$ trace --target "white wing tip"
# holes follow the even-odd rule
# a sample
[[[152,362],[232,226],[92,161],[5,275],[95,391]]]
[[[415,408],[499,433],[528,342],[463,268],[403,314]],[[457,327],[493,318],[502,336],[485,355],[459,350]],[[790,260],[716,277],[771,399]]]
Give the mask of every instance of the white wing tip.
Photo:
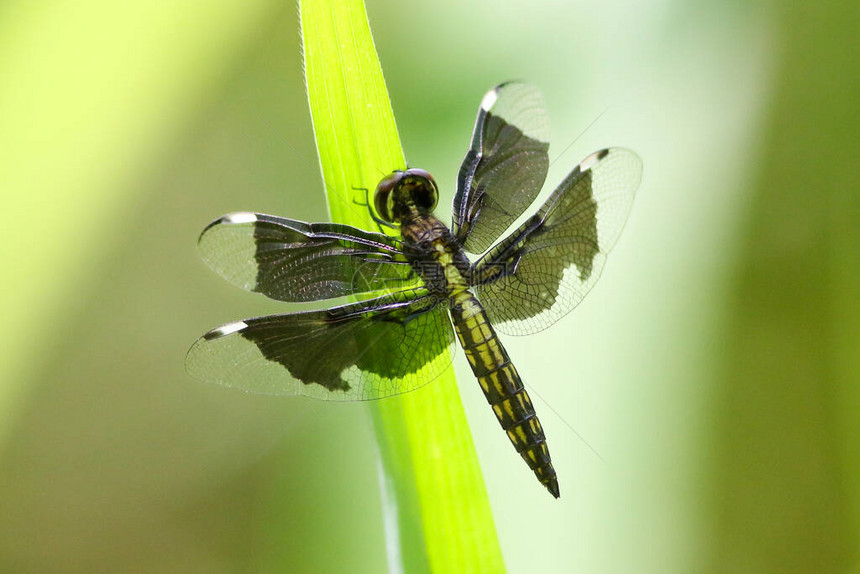
[[[589,155],[585,159],[580,162],[579,167],[581,172],[584,172],[592,168],[603,159],[610,153],[610,149],[603,149]]]
[[[236,224],[253,223],[257,221],[257,215],[252,212],[236,212],[224,215],[222,219],[223,223]]]
[[[482,99],[480,106],[485,112],[489,112],[492,107],[495,103],[498,97],[498,88],[493,88],[486,93]]]
[[[209,339],[220,338],[235,333],[244,329],[249,326],[243,321],[238,321],[226,324],[211,330],[206,336],[205,338]]]

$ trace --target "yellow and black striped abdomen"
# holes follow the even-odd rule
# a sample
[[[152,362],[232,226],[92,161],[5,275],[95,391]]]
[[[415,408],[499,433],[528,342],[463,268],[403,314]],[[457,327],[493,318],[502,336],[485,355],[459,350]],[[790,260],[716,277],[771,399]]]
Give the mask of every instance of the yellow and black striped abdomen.
[[[558,484],[543,430],[530,399],[515,368],[487,318],[478,300],[467,290],[452,297],[451,315],[457,335],[473,371],[486,397],[502,427],[518,452],[533,471],[540,482],[558,499],[559,493]]]

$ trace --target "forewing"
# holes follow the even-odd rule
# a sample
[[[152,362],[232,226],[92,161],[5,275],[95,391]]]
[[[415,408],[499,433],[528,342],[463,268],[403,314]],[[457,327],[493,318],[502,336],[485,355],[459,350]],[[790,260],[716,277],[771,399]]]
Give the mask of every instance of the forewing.
[[[476,264],[474,277],[478,294],[490,318],[500,332],[516,335],[530,334],[544,329],[572,310],[590,290],[602,271],[607,254],[615,243],[627,219],[635,193],[641,179],[642,165],[640,158],[634,152],[620,148],[611,148],[596,152],[581,162],[550,196],[539,212],[488,253]]]
[[[378,298],[325,310],[268,316],[230,323],[212,330],[196,341],[187,354],[186,367],[190,374],[199,379],[258,393],[281,395],[304,395],[326,400],[366,400],[386,397],[413,390],[433,380],[450,366],[454,334],[444,306],[437,305],[438,299],[421,290],[395,293]]]
[[[547,115],[541,94],[535,87],[518,82],[509,82],[495,87],[484,96],[476,119],[471,146],[460,168],[453,208],[453,232],[465,249],[473,253],[484,253],[536,198],[544,182],[548,167],[549,128]]]
[[[273,299],[291,302],[311,301],[383,290],[399,290],[416,285],[417,281],[407,260],[400,251],[399,241],[388,236],[334,223],[309,223],[257,213],[240,212],[226,215],[211,223],[201,234],[198,244],[203,260],[216,272],[235,285],[247,290],[261,293]]]

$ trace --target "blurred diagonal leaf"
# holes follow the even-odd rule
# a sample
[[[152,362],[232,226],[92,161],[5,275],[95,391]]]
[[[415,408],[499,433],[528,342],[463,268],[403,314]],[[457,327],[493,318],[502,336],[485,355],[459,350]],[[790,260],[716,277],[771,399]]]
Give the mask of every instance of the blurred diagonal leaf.
[[[860,50],[860,4],[848,2],[797,3],[783,2],[778,9],[783,37],[782,71],[772,109],[768,138],[763,149],[754,205],[735,291],[722,386],[724,402],[718,414],[714,501],[717,517],[713,572],[857,572],[860,524],[860,378],[860,249],[860,194],[857,189],[857,135],[860,131],[860,70],[855,59]]]
[[[0,60],[3,68],[0,95],[0,183],[6,211],[16,215],[5,219],[0,253],[5,279],[0,286],[0,314],[5,322],[0,337],[5,360],[0,364],[0,441],[14,422],[14,414],[27,389],[21,386],[47,343],[44,333],[56,336],[51,322],[73,302],[67,298],[100,271],[94,270],[100,241],[119,233],[123,222],[112,216],[128,207],[132,194],[128,181],[135,181],[164,140],[184,127],[181,120],[215,82],[235,51],[255,29],[254,25],[271,3],[267,0],[255,0],[240,4],[197,1],[159,5],[158,10],[146,3],[119,3],[99,0],[43,4],[15,0],[4,3],[0,20]]]

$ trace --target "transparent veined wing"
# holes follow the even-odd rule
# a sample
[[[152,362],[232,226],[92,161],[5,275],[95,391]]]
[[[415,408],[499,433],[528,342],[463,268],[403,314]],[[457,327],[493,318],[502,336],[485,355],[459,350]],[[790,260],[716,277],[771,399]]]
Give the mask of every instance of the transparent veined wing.
[[[311,301],[385,290],[401,290],[421,284],[400,249],[401,243],[395,238],[335,223],[310,223],[258,213],[239,212],[226,215],[210,223],[201,234],[198,245],[202,257],[209,267],[235,285],[250,291],[261,293],[275,300],[294,302]]]
[[[450,366],[455,338],[446,307],[424,289],[389,294],[378,298],[323,310],[267,316],[229,323],[210,331],[195,342],[186,356],[186,369],[195,378],[251,392],[280,395],[303,395],[326,400],[365,400],[382,398],[413,390],[435,379]]]
[[[642,173],[642,161],[634,152],[621,148],[608,148],[591,154],[572,171],[552,194],[537,213],[486,254],[475,266],[473,280],[477,287],[477,293],[497,330],[506,334],[523,335],[541,331],[572,310],[592,288],[602,271],[607,254],[614,245],[627,219]]]
[[[508,82],[492,88],[483,98],[477,116],[470,148],[460,168],[453,208],[452,231],[466,250],[475,253],[484,253],[532,203],[540,191],[546,177],[548,166],[549,126],[543,98],[537,88],[520,82]]]

